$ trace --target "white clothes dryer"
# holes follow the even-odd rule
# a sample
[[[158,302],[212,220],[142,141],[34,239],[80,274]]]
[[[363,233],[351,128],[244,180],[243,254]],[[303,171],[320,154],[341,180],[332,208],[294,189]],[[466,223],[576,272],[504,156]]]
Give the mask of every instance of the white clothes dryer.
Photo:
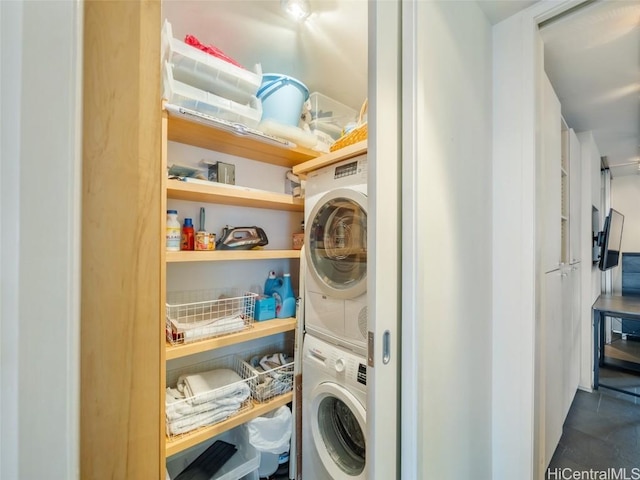
[[[305,253],[306,261],[305,294],[305,331],[332,343],[349,349],[360,355],[366,355],[367,339],[367,297],[366,292],[367,272],[367,160],[366,154],[311,172],[307,178],[305,192]]]
[[[366,448],[366,359],[351,352],[307,334],[303,340],[302,421],[302,480],[363,480],[367,479]]]

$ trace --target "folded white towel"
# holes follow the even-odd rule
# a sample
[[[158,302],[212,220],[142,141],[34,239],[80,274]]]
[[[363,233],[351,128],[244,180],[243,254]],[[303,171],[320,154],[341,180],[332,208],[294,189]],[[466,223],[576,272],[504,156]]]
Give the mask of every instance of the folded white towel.
[[[180,419],[172,420],[167,422],[167,429],[170,435],[176,435],[190,431],[203,426],[214,424],[227,418],[239,410],[241,404],[234,406],[229,406],[199,413],[179,418]]]
[[[200,327],[217,323],[222,323],[243,318],[243,308],[240,308],[226,315],[214,316],[217,313],[208,311],[194,315],[190,315],[171,320],[175,327],[186,330],[192,328],[200,328]]]
[[[193,405],[188,398],[185,398],[178,390],[174,389],[168,388],[166,392],[165,407],[165,413],[168,420],[175,420],[184,417],[220,408],[233,407],[239,408],[246,399],[245,395],[240,395],[223,397],[216,401],[212,401]]]
[[[238,316],[218,320],[212,323],[195,327],[189,327],[184,329],[183,334],[183,339],[185,343],[187,343],[198,340],[223,334],[230,333],[244,329],[246,325],[243,318]]]
[[[243,401],[250,396],[250,388],[236,372],[230,369],[215,369],[210,371],[204,372],[197,374],[183,375],[179,377],[177,385],[178,390],[184,394],[192,405],[215,401],[219,402],[225,398],[230,398],[236,401]]]

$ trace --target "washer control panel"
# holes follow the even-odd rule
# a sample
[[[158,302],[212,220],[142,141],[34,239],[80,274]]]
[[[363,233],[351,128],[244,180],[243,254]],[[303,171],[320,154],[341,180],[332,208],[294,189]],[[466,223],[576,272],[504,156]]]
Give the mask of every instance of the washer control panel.
[[[362,390],[366,388],[366,378],[367,374],[366,359],[339,347],[327,343],[312,336],[306,335],[303,344],[303,361],[308,363],[341,381],[347,385]]]

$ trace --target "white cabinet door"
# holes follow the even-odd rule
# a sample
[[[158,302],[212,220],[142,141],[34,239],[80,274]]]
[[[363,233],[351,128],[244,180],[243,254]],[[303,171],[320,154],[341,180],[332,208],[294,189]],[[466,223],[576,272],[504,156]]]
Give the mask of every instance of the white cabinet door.
[[[543,369],[542,376],[542,387],[545,393],[541,396],[544,404],[542,409],[544,420],[544,466],[548,466],[562,433],[562,426],[564,419],[564,405],[565,401],[564,386],[564,335],[562,299],[564,275],[562,271],[558,270],[544,275],[543,322],[542,340],[544,345],[541,351],[542,355],[540,365]]]
[[[569,366],[568,370],[569,374],[567,381],[566,390],[568,393],[568,404],[566,408],[567,414],[577,390],[580,379],[581,339],[582,332],[581,321],[581,263],[576,263],[571,266],[571,270],[569,275],[571,286],[571,295],[570,299],[571,303],[570,331],[570,336],[566,341],[568,349],[566,356]],[[565,296],[564,301],[569,301]]]
[[[541,132],[542,164],[542,182],[541,187],[538,191],[542,205],[542,230],[540,238],[542,242],[542,267],[544,272],[549,272],[559,268],[561,261],[561,143],[561,105],[547,76],[544,74],[543,87],[542,118]]]
[[[575,376],[573,361],[573,289],[574,277],[572,274],[572,267],[568,266],[564,266],[561,270],[560,274],[561,284],[560,289],[561,317],[560,319],[562,331],[561,358],[562,372],[562,387],[561,394],[562,398],[561,423],[563,423],[569,410],[575,391],[572,378]]]
[[[569,129],[569,226],[569,243],[569,262],[573,264],[581,261],[581,238],[583,234],[581,231],[581,186],[582,182],[581,163],[581,145],[573,129]]]

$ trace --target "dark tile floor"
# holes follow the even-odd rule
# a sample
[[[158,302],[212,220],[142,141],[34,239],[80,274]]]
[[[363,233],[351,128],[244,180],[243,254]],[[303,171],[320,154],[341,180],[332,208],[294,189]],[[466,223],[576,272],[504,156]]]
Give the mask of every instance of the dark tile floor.
[[[640,398],[601,387],[598,391],[591,393],[578,390],[564,425],[562,437],[551,461],[546,479],[562,478],[593,478],[586,477],[561,476],[557,473],[568,468],[564,472],[608,472],[606,477],[596,476],[594,478],[640,478]],[[600,373],[601,382],[640,394],[640,376],[611,369],[601,368]]]

